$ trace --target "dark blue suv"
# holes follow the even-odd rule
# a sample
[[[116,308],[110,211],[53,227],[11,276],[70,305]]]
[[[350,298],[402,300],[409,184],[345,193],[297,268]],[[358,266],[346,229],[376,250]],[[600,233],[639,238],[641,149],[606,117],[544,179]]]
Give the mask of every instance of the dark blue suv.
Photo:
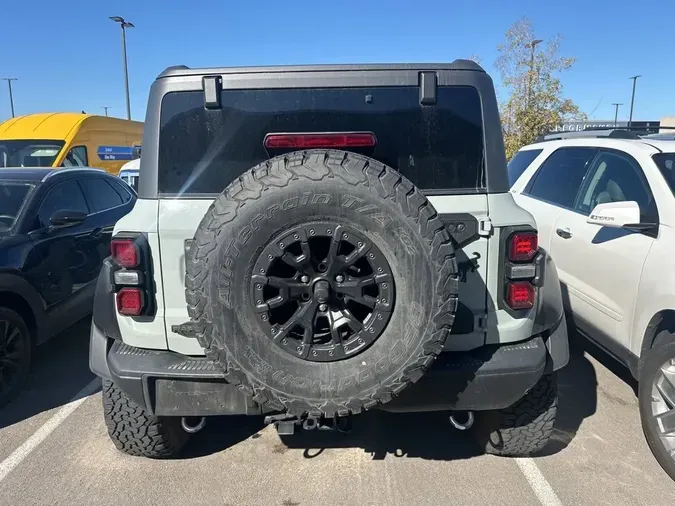
[[[33,348],[91,313],[95,283],[104,258],[109,255],[109,246],[114,224],[134,207],[136,193],[118,178],[96,169],[2,168],[0,172],[0,407],[18,392],[28,372]]]

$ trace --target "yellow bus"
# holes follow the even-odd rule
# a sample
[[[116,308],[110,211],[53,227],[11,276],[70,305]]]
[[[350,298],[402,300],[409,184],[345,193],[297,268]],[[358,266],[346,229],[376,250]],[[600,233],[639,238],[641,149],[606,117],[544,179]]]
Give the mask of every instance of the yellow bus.
[[[0,167],[59,167],[86,166],[100,168],[116,175],[123,164],[138,157],[142,138],[143,123],[115,118],[81,113],[42,113],[22,116],[10,119],[0,124]]]

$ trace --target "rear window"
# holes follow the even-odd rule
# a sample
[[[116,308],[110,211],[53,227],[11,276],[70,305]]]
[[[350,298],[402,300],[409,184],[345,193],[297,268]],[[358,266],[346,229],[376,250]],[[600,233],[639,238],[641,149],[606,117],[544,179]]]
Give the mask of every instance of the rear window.
[[[483,134],[480,98],[476,89],[469,87],[439,87],[435,106],[421,106],[418,87],[371,88],[280,89],[266,90],[224,90],[221,96],[222,109],[208,110],[204,108],[202,91],[167,93],[162,103],[158,167],[158,191],[164,194],[185,194],[218,193],[246,170],[278,153],[268,153],[262,143],[268,133],[344,132],[373,132],[378,142],[367,154],[397,169],[421,189],[476,192],[484,189],[483,160]]]
[[[508,164],[508,178],[509,186],[512,186],[542,151],[541,148],[537,150],[526,150],[517,152]]]
[[[675,193],[675,153],[660,153],[653,156],[655,162],[670,188],[674,195]]]

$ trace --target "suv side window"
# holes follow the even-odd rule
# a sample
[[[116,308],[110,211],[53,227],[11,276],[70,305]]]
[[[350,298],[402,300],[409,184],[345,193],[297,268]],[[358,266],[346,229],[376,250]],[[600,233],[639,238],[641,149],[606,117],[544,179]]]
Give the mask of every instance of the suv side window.
[[[581,190],[575,209],[588,215],[596,205],[604,203],[631,201],[636,201],[640,208],[642,221],[656,222],[656,212],[655,201],[641,168],[632,158],[625,154],[611,151],[600,151],[594,162]]]
[[[50,218],[57,210],[65,210],[80,211],[89,214],[89,210],[82,191],[76,181],[73,179],[58,183],[51,189],[43,200],[38,211],[38,221],[40,227],[46,227],[50,225]]]
[[[129,190],[125,188],[125,184],[117,181],[108,181],[113,187],[121,197],[124,203],[128,202],[132,199],[132,195]]]
[[[88,164],[87,154],[87,150],[85,146],[76,146],[71,149],[66,156],[62,164],[63,167],[78,167],[76,166],[86,167]]]
[[[525,194],[560,207],[573,208],[577,194],[590,164],[597,152],[597,148],[560,148],[552,153],[543,163],[524,192]]]
[[[84,179],[80,180],[86,198],[92,208],[93,213],[102,211],[122,205],[123,201],[118,192],[106,181],[103,178],[89,177]]]
[[[509,186],[511,187],[525,171],[539,154],[544,150],[541,149],[537,149],[533,150],[522,150],[516,153],[507,165]]]

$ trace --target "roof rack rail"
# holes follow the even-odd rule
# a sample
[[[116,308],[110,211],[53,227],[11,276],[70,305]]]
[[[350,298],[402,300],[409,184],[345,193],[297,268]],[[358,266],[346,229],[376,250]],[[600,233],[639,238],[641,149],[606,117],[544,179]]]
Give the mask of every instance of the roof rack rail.
[[[538,136],[535,142],[579,138],[604,138],[627,139],[640,139],[639,135],[630,131],[619,129],[587,129],[582,131],[568,132],[552,132]]]

